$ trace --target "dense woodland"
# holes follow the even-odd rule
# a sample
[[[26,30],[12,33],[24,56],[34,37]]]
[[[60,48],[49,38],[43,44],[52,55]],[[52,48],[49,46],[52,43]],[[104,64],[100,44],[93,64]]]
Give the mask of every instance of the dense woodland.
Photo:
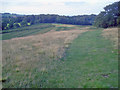
[[[103,11],[99,14],[97,16],[93,14],[91,15],[86,15],[70,16],[61,16],[53,14],[49,14],[45,15],[46,14],[34,15],[22,15],[6,13],[1,13],[2,17],[2,30],[5,30],[15,28],[27,26],[40,23],[58,23],[65,24],[82,25],[92,25],[94,24],[95,26],[104,28],[117,26],[120,25],[120,12],[118,8],[119,8],[120,4],[120,2],[116,2],[112,4],[105,7],[104,10],[106,11]]]

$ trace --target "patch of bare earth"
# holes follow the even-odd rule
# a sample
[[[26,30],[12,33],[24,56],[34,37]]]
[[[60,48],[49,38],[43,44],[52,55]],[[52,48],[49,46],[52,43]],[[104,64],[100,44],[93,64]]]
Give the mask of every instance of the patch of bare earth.
[[[48,69],[48,60],[50,65],[52,60],[55,60],[62,57],[63,53],[65,52],[65,48],[67,48],[72,41],[80,34],[89,30],[78,30],[60,31],[54,31],[54,30],[43,34],[36,35],[24,37],[15,38],[10,40],[3,40],[3,48],[2,46],[3,52],[3,65],[5,68],[6,69],[12,68],[13,66],[13,71],[19,70],[23,71],[25,70],[29,70],[34,67],[41,71],[42,70],[49,69],[50,67]]]
[[[118,30],[120,29],[116,28],[107,28],[109,29],[104,29],[102,34],[106,39],[110,39],[113,43],[114,44],[116,49],[118,48]]]

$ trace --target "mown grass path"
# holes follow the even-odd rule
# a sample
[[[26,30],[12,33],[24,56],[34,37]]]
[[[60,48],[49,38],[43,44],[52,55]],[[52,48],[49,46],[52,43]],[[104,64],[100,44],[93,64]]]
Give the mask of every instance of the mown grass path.
[[[92,31],[86,32],[81,35],[75,40],[73,42],[70,47],[67,51],[67,54],[65,58],[61,60],[61,64],[58,65],[56,69],[52,70],[52,71],[49,75],[48,81],[47,85],[45,82],[43,85],[43,87],[62,87],[79,88],[77,87],[84,88],[94,88],[92,87],[99,88],[103,88],[118,87],[118,58],[117,51],[114,50],[113,45],[111,42],[112,41],[107,40],[103,37],[101,35],[101,31],[103,30],[95,30],[97,31]]]

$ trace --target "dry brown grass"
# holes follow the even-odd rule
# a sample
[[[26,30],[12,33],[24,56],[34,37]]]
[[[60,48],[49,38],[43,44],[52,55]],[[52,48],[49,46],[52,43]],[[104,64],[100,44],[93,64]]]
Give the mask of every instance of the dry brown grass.
[[[55,25],[57,27],[76,27],[76,25],[72,25],[64,24],[52,24]]]
[[[52,31],[42,34],[30,36],[24,37],[14,38],[10,40],[4,40],[3,43],[3,66],[6,66],[11,63],[12,66],[15,67],[15,70],[26,70],[31,68],[31,66],[33,67],[37,67],[42,68],[39,70],[45,71],[46,67],[45,65],[46,61],[55,59],[60,58],[61,58],[65,50],[65,48],[67,48],[72,41],[73,40],[80,34],[87,31],[88,30],[70,30],[68,31]],[[41,63],[41,66],[37,66],[36,63]]]
[[[102,34],[106,39],[110,39],[112,41],[116,48],[118,47],[118,28],[107,28],[109,29],[104,29]]]

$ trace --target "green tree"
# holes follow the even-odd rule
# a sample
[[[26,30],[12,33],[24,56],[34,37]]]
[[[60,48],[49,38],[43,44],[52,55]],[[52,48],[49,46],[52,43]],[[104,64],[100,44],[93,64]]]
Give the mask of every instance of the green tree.
[[[16,28],[20,27],[18,23],[14,23],[13,26],[15,28]]]
[[[120,13],[118,8],[120,4],[120,0],[119,2],[116,2],[112,4],[105,7],[104,10],[106,11],[102,11],[98,16],[96,16],[94,23],[95,26],[105,28],[109,27],[118,26],[120,24],[119,21]]]
[[[21,26],[27,26],[27,22],[26,21],[22,21],[21,24]]]

